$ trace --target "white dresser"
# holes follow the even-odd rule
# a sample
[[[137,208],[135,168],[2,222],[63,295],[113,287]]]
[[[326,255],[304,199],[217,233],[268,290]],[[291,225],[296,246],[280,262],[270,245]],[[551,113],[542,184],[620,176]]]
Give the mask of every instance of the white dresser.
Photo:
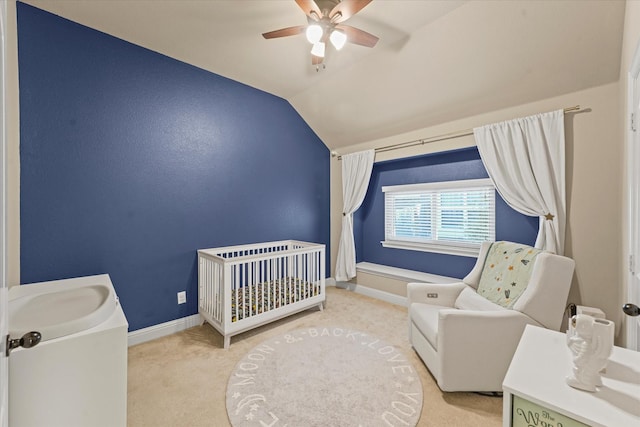
[[[527,326],[503,382],[504,399],[503,414],[503,427],[527,427],[534,426],[557,427],[584,426],[605,427],[640,427],[640,353],[619,347],[614,347],[606,372],[602,378],[603,386],[595,393],[574,389],[566,384],[565,377],[571,373],[572,363],[571,354],[566,344],[566,334],[534,326]]]

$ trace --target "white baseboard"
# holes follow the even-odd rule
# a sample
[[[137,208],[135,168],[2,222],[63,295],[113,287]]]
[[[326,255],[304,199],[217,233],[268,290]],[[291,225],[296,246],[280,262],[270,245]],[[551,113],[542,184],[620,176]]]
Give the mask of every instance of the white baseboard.
[[[128,346],[132,346],[176,333],[189,328],[197,326],[201,324],[201,318],[199,314],[193,315],[145,328],[128,333]]]
[[[336,282],[335,278],[331,277],[325,279],[325,287],[327,286],[331,286],[335,287],[336,286]]]
[[[402,296],[356,284],[348,282],[337,282],[336,285],[337,287],[349,290],[359,294],[374,298],[394,304],[406,307],[407,305],[407,298]]]

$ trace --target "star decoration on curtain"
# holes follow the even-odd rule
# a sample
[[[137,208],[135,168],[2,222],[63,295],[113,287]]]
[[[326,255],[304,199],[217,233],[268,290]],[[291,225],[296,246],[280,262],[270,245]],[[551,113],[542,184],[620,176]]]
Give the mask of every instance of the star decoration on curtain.
[[[545,219],[550,221],[554,219],[554,215],[550,213],[549,213],[545,215],[544,214]]]

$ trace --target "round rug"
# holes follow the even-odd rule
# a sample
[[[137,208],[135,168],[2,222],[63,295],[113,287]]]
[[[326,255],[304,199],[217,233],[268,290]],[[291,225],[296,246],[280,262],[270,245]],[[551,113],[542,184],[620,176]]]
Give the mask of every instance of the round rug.
[[[226,407],[230,422],[234,427],[255,426],[402,426],[416,426],[422,409],[423,395],[421,381],[410,361],[396,348],[369,334],[340,327],[320,327],[300,329],[268,340],[249,351],[236,365],[228,382],[226,394]]]

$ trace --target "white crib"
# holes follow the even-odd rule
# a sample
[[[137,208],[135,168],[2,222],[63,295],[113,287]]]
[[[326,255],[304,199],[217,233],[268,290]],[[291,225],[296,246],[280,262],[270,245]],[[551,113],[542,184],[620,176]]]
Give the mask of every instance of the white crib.
[[[209,323],[224,336],[224,349],[229,347],[231,337],[256,327],[315,306],[322,310],[325,299],[325,245],[288,240],[281,241],[198,250],[199,267],[198,284],[199,313],[204,321]]]

